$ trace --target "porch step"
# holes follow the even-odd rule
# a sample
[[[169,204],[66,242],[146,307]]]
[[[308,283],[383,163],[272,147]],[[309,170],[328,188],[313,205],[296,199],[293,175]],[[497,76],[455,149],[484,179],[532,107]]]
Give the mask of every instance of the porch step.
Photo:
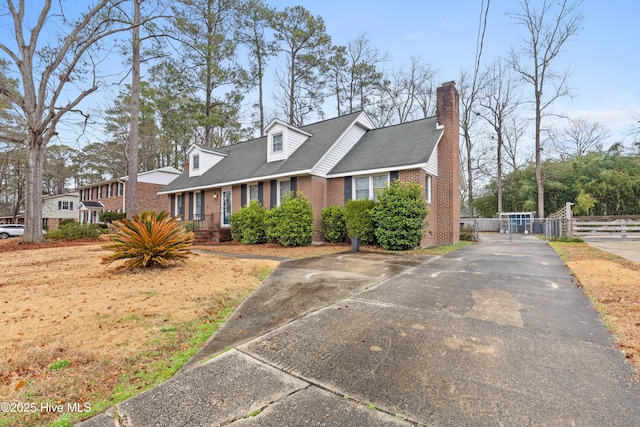
[[[194,236],[194,240],[193,244],[205,244],[218,243],[232,240],[231,237],[230,229],[226,228],[221,229],[197,229],[193,230]]]

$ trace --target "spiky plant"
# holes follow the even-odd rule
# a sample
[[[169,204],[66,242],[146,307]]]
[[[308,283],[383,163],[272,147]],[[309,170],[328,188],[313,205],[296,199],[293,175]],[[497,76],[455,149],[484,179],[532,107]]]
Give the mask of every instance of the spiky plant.
[[[131,219],[121,219],[112,223],[115,232],[110,237],[113,243],[103,248],[114,252],[103,258],[103,262],[109,264],[115,260],[126,259],[124,266],[128,268],[149,267],[168,267],[172,261],[182,261],[193,253],[188,249],[193,242],[194,234],[190,232],[186,232],[181,223],[175,217],[171,218],[166,211],[155,212],[151,211],[138,214]]]

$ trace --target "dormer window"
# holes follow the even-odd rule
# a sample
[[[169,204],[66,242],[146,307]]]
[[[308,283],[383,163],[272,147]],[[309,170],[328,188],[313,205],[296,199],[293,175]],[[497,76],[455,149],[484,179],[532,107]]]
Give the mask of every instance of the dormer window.
[[[192,160],[193,168],[194,170],[198,170],[200,166],[199,164],[200,162],[200,157],[197,153],[197,155],[193,155]]]
[[[283,135],[284,134],[280,133],[272,136],[272,152],[281,152],[283,149]]]

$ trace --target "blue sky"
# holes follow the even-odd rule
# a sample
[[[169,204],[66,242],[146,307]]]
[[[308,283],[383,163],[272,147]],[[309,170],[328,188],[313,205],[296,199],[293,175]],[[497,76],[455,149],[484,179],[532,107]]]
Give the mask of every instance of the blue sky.
[[[392,58],[391,66],[408,64],[411,56],[416,55],[440,69],[440,82],[456,80],[462,68],[472,69],[476,48],[476,43],[482,0],[454,0],[450,1],[408,0],[267,0],[268,4],[279,9],[300,4],[316,15],[322,16],[334,44],[344,44],[366,32],[373,44]],[[582,5],[583,27],[579,34],[569,41],[554,66],[559,72],[569,66],[572,71],[570,84],[576,97],[558,102],[554,110],[574,118],[583,117],[599,122],[611,129],[611,142],[622,139],[630,126],[640,120],[640,22],[640,0],[585,0]],[[506,55],[510,48],[521,43],[522,28],[514,25],[504,13],[519,10],[518,2],[514,0],[492,0],[490,6],[482,61],[488,64],[498,57]]]

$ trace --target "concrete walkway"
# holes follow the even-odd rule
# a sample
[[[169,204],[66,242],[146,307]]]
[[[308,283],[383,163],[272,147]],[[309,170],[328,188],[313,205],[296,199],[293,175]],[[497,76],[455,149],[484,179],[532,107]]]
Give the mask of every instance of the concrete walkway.
[[[640,426],[640,390],[637,371],[625,360],[590,303],[553,250],[544,242],[528,235],[511,241],[487,239],[444,257],[416,257],[355,253],[284,262],[238,310],[180,375],[80,425],[94,426],[270,426]],[[229,346],[234,348],[211,359],[212,354]]]
[[[628,239],[624,240],[619,238],[613,239],[593,238],[585,237],[584,239],[587,244],[594,247],[621,257],[636,263],[640,263],[640,240],[636,240]]]

